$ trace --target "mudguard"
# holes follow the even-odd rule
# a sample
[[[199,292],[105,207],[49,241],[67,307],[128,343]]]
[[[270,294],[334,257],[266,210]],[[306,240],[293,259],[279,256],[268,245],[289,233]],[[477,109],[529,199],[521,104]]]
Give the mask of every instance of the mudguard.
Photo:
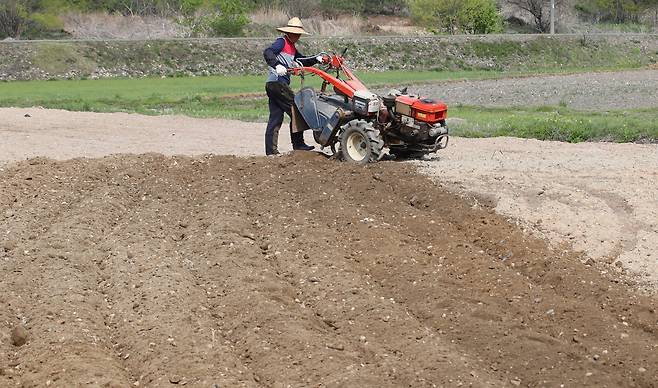
[[[297,132],[309,128],[316,132],[320,132],[319,136],[315,136],[321,146],[325,146],[330,145],[330,141],[337,131],[339,122],[344,115],[341,109],[319,98],[314,89],[310,87],[306,87],[301,89],[295,96],[293,114],[293,131]]]

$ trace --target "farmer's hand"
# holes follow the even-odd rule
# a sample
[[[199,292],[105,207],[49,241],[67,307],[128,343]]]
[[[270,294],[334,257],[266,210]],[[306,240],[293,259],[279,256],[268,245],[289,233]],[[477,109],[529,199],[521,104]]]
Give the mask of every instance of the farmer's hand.
[[[288,71],[286,67],[280,64],[277,64],[275,68],[275,70],[278,76],[282,76],[286,75]]]

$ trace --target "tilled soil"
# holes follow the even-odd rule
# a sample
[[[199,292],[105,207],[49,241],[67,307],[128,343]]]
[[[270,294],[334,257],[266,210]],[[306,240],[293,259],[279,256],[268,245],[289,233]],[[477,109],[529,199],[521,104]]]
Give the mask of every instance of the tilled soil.
[[[480,139],[452,138],[450,146],[428,160],[416,162],[422,172],[435,177],[456,192],[469,196],[485,197],[494,202],[497,213],[509,216],[510,220],[559,244],[567,241],[574,249],[585,253],[589,262],[596,262],[602,270],[627,272],[640,281],[640,287],[650,292],[658,291],[658,179],[658,145],[599,143],[570,144],[529,139],[498,138]]]
[[[0,175],[0,228],[1,302],[0,386],[206,386],[585,386],[654,386],[658,380],[658,319],[655,298],[642,296],[621,281],[587,265],[565,247],[552,248],[497,215],[489,205],[466,201],[421,175],[409,163],[383,162],[363,168],[337,162],[312,153],[293,153],[279,158],[124,156],[59,161],[34,159],[9,166]],[[27,333],[9,332],[19,326]]]
[[[264,125],[237,121],[0,108],[0,348],[0,386],[275,386],[621,386],[654,387],[658,378],[658,319],[654,292],[657,283],[658,145],[568,144],[518,139],[452,139],[449,148],[420,163],[384,162],[362,168],[328,160],[318,153],[293,153],[277,158],[242,158],[202,154],[261,155]],[[644,106],[655,107],[655,71],[524,78],[427,86],[427,94],[440,97],[441,89],[450,88],[450,103],[506,105],[563,103],[584,109]],[[289,151],[288,134],[281,134],[280,149]]]

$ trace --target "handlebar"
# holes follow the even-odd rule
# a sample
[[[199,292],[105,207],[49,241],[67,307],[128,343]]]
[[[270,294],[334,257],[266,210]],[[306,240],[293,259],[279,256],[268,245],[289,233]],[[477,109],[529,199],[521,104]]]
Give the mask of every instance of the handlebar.
[[[307,59],[314,58],[318,56],[324,56],[329,58],[327,62],[320,63],[327,66],[326,70],[330,70],[334,69],[339,70],[343,69],[343,65],[344,61],[342,55],[334,54],[330,54],[325,52],[321,52],[313,56],[296,59],[294,63],[296,67],[288,69],[288,74],[298,75],[305,66],[298,59]],[[343,52],[347,51],[345,49]]]

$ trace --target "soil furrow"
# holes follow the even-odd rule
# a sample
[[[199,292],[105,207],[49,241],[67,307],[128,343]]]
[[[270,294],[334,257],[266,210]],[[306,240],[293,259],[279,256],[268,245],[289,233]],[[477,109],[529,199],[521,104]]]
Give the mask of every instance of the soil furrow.
[[[439,386],[467,384],[477,386],[653,386],[658,379],[658,321],[655,298],[642,295],[565,247],[552,248],[495,213],[487,201],[468,201],[446,191],[406,163],[384,162],[368,167],[352,166],[306,152],[275,158],[123,156],[61,162],[35,161],[16,165],[1,173],[0,234],[2,267],[6,274],[0,281],[4,341],[0,346],[0,384],[71,386],[81,382],[108,386],[187,384],[193,386]],[[27,344],[12,346],[8,332],[19,325],[28,330]]]

